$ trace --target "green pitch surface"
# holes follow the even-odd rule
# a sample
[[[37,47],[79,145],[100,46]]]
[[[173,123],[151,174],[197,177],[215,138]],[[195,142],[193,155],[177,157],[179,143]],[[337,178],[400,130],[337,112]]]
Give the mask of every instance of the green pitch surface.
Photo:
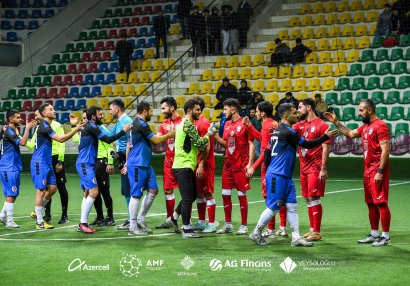
[[[97,234],[87,235],[77,232],[76,227],[79,220],[81,193],[78,188],[79,183],[77,175],[68,175],[68,188],[70,196],[69,209],[70,222],[62,226],[57,224],[60,214],[59,194],[54,197],[52,222],[57,229],[46,231],[35,231],[35,222],[28,216],[33,209],[34,194],[30,177],[25,173],[22,177],[22,190],[15,207],[15,222],[21,225],[21,229],[11,230],[0,225],[0,285],[198,285],[330,285],[405,285],[410,282],[408,262],[410,255],[410,224],[408,219],[410,198],[409,181],[392,181],[390,188],[390,204],[392,216],[391,233],[392,246],[377,248],[367,245],[358,245],[356,241],[369,233],[367,209],[363,199],[362,180],[329,180],[327,184],[327,196],[322,200],[324,211],[322,227],[323,241],[318,242],[311,248],[291,248],[289,238],[278,238],[270,241],[269,246],[259,247],[246,236],[206,234],[202,239],[184,239],[165,230],[154,231],[153,235],[142,237],[132,237],[125,231],[118,231],[116,227],[99,227]],[[249,229],[253,229],[264,207],[261,197],[259,178],[252,179],[252,189],[248,194],[249,206]],[[112,177],[112,190],[116,223],[121,223],[127,216],[124,200],[119,193],[119,175]],[[160,193],[153,205],[146,222],[153,228],[165,219],[164,194]],[[300,233],[304,234],[308,229],[307,207],[299,197]],[[223,210],[221,206],[221,180],[216,178],[217,221],[223,223]],[[240,225],[240,216],[237,197],[233,196],[233,221],[235,229]],[[286,260],[286,269],[291,273],[286,273],[280,266]],[[95,218],[94,211],[90,216],[90,221]],[[193,216],[196,222],[196,209]]]

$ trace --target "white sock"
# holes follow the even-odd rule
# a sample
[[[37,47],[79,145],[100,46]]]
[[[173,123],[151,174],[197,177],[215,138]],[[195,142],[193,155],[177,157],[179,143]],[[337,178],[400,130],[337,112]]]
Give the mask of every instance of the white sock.
[[[175,198],[174,194],[170,194],[172,195],[165,195],[165,199],[168,200],[174,200]]]
[[[299,226],[298,211],[297,204],[292,203],[288,203],[286,204],[287,212],[287,218],[292,234],[292,239],[293,241],[299,239],[300,237],[299,230]]]
[[[156,195],[149,192],[147,192],[147,193],[144,197],[141,203],[141,206],[140,211],[138,215],[137,221],[140,222],[144,222],[145,220],[145,218],[156,196]]]
[[[50,200],[45,198],[43,198],[42,206],[44,207]]]
[[[370,234],[372,235],[370,236],[377,237],[379,236],[379,234],[378,230],[371,230]]]
[[[130,229],[134,229],[137,225],[137,214],[140,198],[132,197],[130,198],[129,209],[130,227]]]
[[[37,218],[37,223],[40,224],[43,222],[42,209],[44,208],[41,206],[35,206],[35,211]]]
[[[389,232],[382,232],[382,237],[383,237],[387,239],[391,238],[390,237]]]
[[[179,216],[179,214],[178,214],[174,211],[173,215],[173,219],[176,220],[178,220]]]
[[[95,200],[95,199],[89,196],[84,200],[83,201],[84,203],[82,204],[81,215],[80,223],[87,224],[88,224],[88,217],[92,207]]]
[[[205,224],[206,221],[204,220],[198,220],[197,223],[200,224]]]
[[[188,225],[183,225],[183,229],[185,230],[189,230],[192,229],[192,225],[190,224]]]
[[[7,217],[7,222],[9,222],[13,221],[13,217],[14,203],[11,203],[5,202],[5,209]]]
[[[269,208],[266,208],[261,215],[257,225],[255,228],[254,233],[256,233],[261,234],[266,225],[267,225],[272,218],[278,211],[279,210],[273,210]]]
[[[0,213],[0,217],[5,217],[6,215],[6,203],[8,202],[4,202],[3,208],[2,209]]]

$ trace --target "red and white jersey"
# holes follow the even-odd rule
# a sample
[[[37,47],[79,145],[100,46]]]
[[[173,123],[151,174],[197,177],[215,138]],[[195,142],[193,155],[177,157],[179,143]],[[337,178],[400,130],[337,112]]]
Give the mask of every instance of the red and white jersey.
[[[199,119],[194,122],[200,136],[201,137],[205,136],[208,132],[208,130],[211,124],[209,120],[206,117],[202,116]],[[210,136],[210,148],[205,166],[208,169],[215,169],[215,165],[214,144],[214,136]],[[202,156],[201,152],[199,152],[198,157],[198,163],[202,160]]]
[[[385,122],[378,118],[369,124],[364,124],[357,129],[358,133],[361,135],[362,143],[364,158],[364,176],[366,177],[376,173],[380,165],[381,154],[382,150],[380,146],[380,141],[388,141],[390,145],[390,135],[389,130]],[[389,167],[388,164],[385,168],[385,172],[389,172]]]
[[[170,138],[165,141],[166,146],[165,155],[164,166],[167,166],[172,167],[173,161],[174,161],[175,145],[175,138]],[[160,126],[158,132],[164,135],[168,133],[168,130],[164,129],[164,125],[170,125],[171,123],[174,124],[174,125],[175,130],[181,121],[182,121],[183,117],[179,116],[173,120],[170,118],[165,119]]]
[[[223,138],[226,142],[225,153],[225,161],[224,166],[233,170],[237,171],[244,170],[249,161],[249,145],[248,141],[253,141],[253,138],[250,132],[248,127],[242,123],[242,118],[239,118],[235,123],[231,119],[225,123],[224,129]]]
[[[314,148],[309,149],[298,147],[299,158],[300,162],[300,174],[319,173],[321,169],[322,163],[322,159],[323,149],[322,144]],[[323,135],[330,126],[325,122],[319,118],[315,118],[315,119],[309,122],[305,120],[296,123],[293,127],[300,136],[307,140],[313,140],[322,137]],[[330,139],[324,143],[326,144],[330,144]]]
[[[252,167],[256,170],[257,168],[263,164],[264,164],[264,152],[267,147],[269,144],[272,135],[274,130],[277,128],[278,124],[279,123],[271,118],[267,118],[264,122],[263,120],[261,131],[259,133],[252,125],[249,127],[252,135],[255,139],[261,142],[260,154],[259,158],[255,161]]]

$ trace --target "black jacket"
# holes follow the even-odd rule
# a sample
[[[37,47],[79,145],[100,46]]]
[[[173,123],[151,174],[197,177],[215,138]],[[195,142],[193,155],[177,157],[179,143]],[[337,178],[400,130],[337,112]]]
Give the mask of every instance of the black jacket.
[[[225,30],[228,31],[230,30],[232,25],[230,15],[223,13],[221,16],[221,30]]]
[[[198,38],[204,33],[205,29],[205,20],[203,15],[199,13],[192,13],[189,19],[189,26],[191,38]]]
[[[220,102],[222,102],[229,98],[235,98],[237,93],[237,90],[235,86],[231,84],[230,83],[227,87],[222,84],[223,85],[219,87],[217,92],[216,97]]]
[[[244,3],[241,2],[238,7],[237,12],[238,20],[239,24],[238,28],[247,30],[249,27],[249,20],[250,18],[253,14],[253,10],[251,6],[250,6],[248,2],[244,2]]]
[[[153,25],[153,27],[155,34],[160,35],[166,34],[168,29],[170,26],[165,16],[159,16],[155,18]]]
[[[192,5],[192,1],[190,0],[179,0],[179,2],[177,14],[179,18],[188,17],[190,16],[190,12]]]
[[[221,30],[221,17],[217,14],[213,14],[209,17],[210,23],[210,29],[211,35],[215,35],[220,36]]]
[[[117,44],[115,52],[121,60],[122,59],[127,59],[131,56],[133,52],[133,48],[129,42],[125,41],[121,41]]]
[[[276,112],[277,111],[279,106],[284,103],[292,103],[296,108],[297,110],[299,102],[296,98],[292,97],[290,100],[286,100],[286,96],[285,98],[282,98],[279,102],[275,108]]]
[[[237,99],[239,102],[241,106],[246,105],[247,105],[250,100],[251,102],[252,96],[252,92],[250,88],[248,87],[242,88],[242,87],[238,89],[237,95]]]
[[[305,56],[304,54],[305,52],[310,53],[313,51],[311,50],[302,44],[301,45],[297,45],[293,48],[291,54],[293,63],[294,62],[304,62],[305,60]]]

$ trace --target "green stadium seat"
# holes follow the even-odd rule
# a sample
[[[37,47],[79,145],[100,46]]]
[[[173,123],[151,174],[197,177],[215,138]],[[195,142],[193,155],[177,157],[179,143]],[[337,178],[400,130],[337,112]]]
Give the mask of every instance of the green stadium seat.
[[[14,89],[10,89],[8,92],[7,100],[8,99],[16,99],[17,95],[17,91]]]
[[[337,87],[336,89],[339,90],[343,90],[350,89],[350,82],[349,78],[340,78],[338,82]]]
[[[397,125],[396,123],[395,133],[394,131],[394,136],[403,135],[401,134],[408,135],[410,134],[409,131],[409,124],[407,123],[398,123]]]
[[[99,30],[98,37],[96,38],[101,39],[106,39],[107,37],[107,31],[105,30],[101,30],[100,32]]]
[[[102,20],[101,24],[101,28],[111,28],[111,24],[110,19],[105,19],[103,20]]]
[[[58,65],[56,73],[57,75],[64,74],[67,72],[67,68],[66,64],[62,64]]]
[[[123,14],[125,16],[131,16],[132,14],[132,8],[128,7],[124,9]]]
[[[362,74],[367,75],[372,75],[376,74],[377,70],[377,66],[376,63],[367,63],[365,66],[364,73]]]
[[[24,99],[34,99],[37,95],[37,89],[33,88],[31,88],[28,90],[27,97]]]
[[[410,34],[406,34],[408,35],[401,35],[401,36],[400,40],[399,45],[403,47],[406,46],[410,46]]]
[[[16,99],[23,99],[27,97],[27,90],[23,88],[21,89],[19,89],[17,95]]]
[[[70,63],[71,61],[71,54],[69,53],[65,53],[67,54],[63,54],[61,58],[61,63]]]
[[[353,100],[353,96],[352,92],[344,92],[342,93],[341,94],[341,98],[339,104],[342,105],[352,104]]]
[[[87,32],[80,32],[79,35],[78,41],[79,39],[80,41],[83,40],[87,40],[88,36],[87,37]]]
[[[34,78],[33,76],[32,82],[32,86],[42,86],[42,80],[41,76],[35,76]]]
[[[43,75],[47,74],[46,69],[46,67],[44,66],[39,66],[37,70],[37,75]]]
[[[74,50],[74,45],[73,43],[69,43],[67,44],[66,45],[65,51],[66,53],[70,52],[73,52]]]
[[[32,85],[31,78],[32,77],[24,77],[22,86],[25,87],[30,87]]]
[[[336,92],[331,92],[326,94],[325,102],[329,105],[334,104],[338,104],[338,96]]]
[[[355,99],[354,104],[357,105],[362,101],[360,100],[368,99],[368,93],[366,92],[358,92],[356,95]]]
[[[60,54],[54,54],[52,57],[52,63],[59,63],[61,62],[61,58]]]
[[[340,108],[336,107],[332,107],[334,113],[336,114],[337,118],[341,119],[341,115]]]
[[[388,118],[388,112],[386,107],[376,107],[376,113],[379,118],[383,120]]]
[[[388,59],[388,50],[386,49],[379,49],[379,51],[378,49],[375,57],[374,60],[377,61],[383,61]]]
[[[353,81],[351,86],[351,90],[357,90],[364,89],[365,87],[365,79],[362,77],[355,77]]]
[[[112,9],[106,9],[104,13],[104,17],[106,18],[111,17],[113,17],[113,13]]]
[[[84,51],[93,51],[95,48],[94,42],[87,42],[84,49],[86,50]]]
[[[20,101],[13,101],[12,106],[13,109],[20,111],[20,110],[22,106],[22,102]]]
[[[375,91],[377,92],[373,92],[371,98],[372,100],[376,105],[381,103],[384,104],[385,102],[384,97],[384,93],[381,91]]]
[[[110,27],[118,27],[122,26],[120,24],[120,19],[113,19],[110,24]]]
[[[0,124],[4,124],[5,120],[5,114],[1,113],[0,114]],[[1,107],[0,109],[1,111]]]
[[[391,72],[394,74],[401,74],[408,73],[407,62],[403,61],[402,61],[395,63],[394,70]]]
[[[96,31],[91,31],[90,33],[89,31],[88,38],[84,39],[81,40],[88,40],[86,39],[91,40],[95,40],[99,39],[98,32]]]
[[[124,13],[123,12],[122,8],[116,8],[114,11],[114,15],[112,16],[119,17],[126,16],[122,14]]]
[[[96,19],[97,20],[94,20],[92,24],[91,29],[99,29],[101,25],[100,20]]]
[[[403,95],[403,99],[401,103],[404,104],[409,104],[410,102],[410,90],[406,91],[405,91]]]
[[[351,107],[346,107],[348,108],[344,108],[343,112],[343,116],[341,120],[343,121],[347,121],[354,120],[355,118],[355,108]]]
[[[367,90],[371,90],[380,88],[380,77],[372,77],[368,79],[368,83],[365,89]]]
[[[410,84],[410,76],[403,76],[399,78],[399,82],[397,88],[402,89],[409,88]]]
[[[362,53],[361,57],[360,58],[360,62],[364,62],[373,61],[374,57],[374,53],[373,50],[364,50]]]
[[[70,62],[72,63],[76,62],[80,62],[81,58],[81,54],[79,53],[75,53],[71,54],[71,57]]]
[[[406,116],[405,120],[410,121],[410,107],[408,107],[407,112],[407,116]]]
[[[11,107],[11,101],[3,101],[2,105],[1,106],[1,111],[6,111],[10,109]]]
[[[404,107],[400,106],[396,106],[392,108],[391,113],[389,119],[389,120],[394,121],[400,120],[405,118],[404,115]]]
[[[383,42],[384,38],[384,37],[376,35],[375,35],[373,39],[372,46],[370,47],[374,48],[378,48],[382,47]]]
[[[391,74],[392,72],[392,66],[390,62],[384,62],[383,64],[382,62],[379,68],[379,71],[377,73],[378,75],[382,75]]]
[[[52,79],[52,77],[50,76],[45,76],[43,77],[42,86],[47,86],[51,85]]]
[[[350,76],[361,75],[363,74],[362,69],[362,65],[359,63],[355,64],[352,64],[350,68],[349,74]]]
[[[395,77],[393,76],[386,76],[388,77],[384,77],[383,82],[383,86],[382,84],[381,89],[387,89],[396,88],[396,87]]]
[[[391,51],[391,54],[389,60],[392,61],[402,60],[404,57],[403,53],[403,49],[395,49]]]
[[[52,75],[56,74],[56,65],[54,64],[50,65],[47,67],[47,73],[48,75]]]
[[[83,52],[85,51],[85,47],[84,42],[79,42],[77,43],[76,43],[75,47],[75,51],[78,52]]]
[[[400,102],[400,92],[398,91],[389,91],[387,95],[386,102],[386,104],[395,104]]]
[[[406,51],[405,60],[410,60],[410,49],[409,47]]]

